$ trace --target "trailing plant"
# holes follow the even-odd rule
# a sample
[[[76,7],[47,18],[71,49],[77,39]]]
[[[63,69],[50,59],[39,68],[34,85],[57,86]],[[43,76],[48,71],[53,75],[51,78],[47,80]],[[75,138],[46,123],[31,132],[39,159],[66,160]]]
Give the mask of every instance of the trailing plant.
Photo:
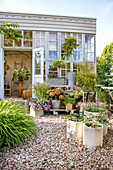
[[[60,59],[56,59],[58,60],[54,60],[53,63],[52,67],[55,68],[61,68],[65,67],[65,61]]]
[[[38,129],[37,125],[33,122],[33,118],[27,114],[26,113],[25,109],[19,104],[15,103],[15,101],[7,100],[4,99],[0,101],[0,148],[1,152],[3,150],[7,147],[15,146],[15,144],[20,144],[20,143],[25,141],[25,139],[30,139],[31,141],[31,137],[35,137],[33,134],[38,131]]]
[[[68,103],[74,105],[76,101],[74,98],[67,97],[66,96],[62,102],[64,105],[67,105]]]
[[[84,122],[85,125],[89,127],[95,128],[102,127],[97,121],[96,116],[95,116],[92,114],[90,114],[90,117],[85,117]]]
[[[18,69],[14,69],[13,72],[13,76],[12,80],[13,82],[15,78],[16,80],[16,82],[24,81],[25,80],[29,80],[30,74],[29,70],[25,67],[24,68]]]
[[[47,83],[38,83],[34,85],[33,86],[33,92],[36,98],[42,99],[46,98],[47,99],[48,98],[47,91],[50,87],[49,86]]]
[[[30,106],[35,109],[40,110],[49,110],[51,106],[50,101],[46,99],[32,98],[30,99],[28,99],[27,103],[26,101],[26,106]]]
[[[50,74],[49,73],[48,78],[56,78],[59,77],[55,74]]]
[[[64,98],[64,94],[65,96],[64,91],[65,90],[61,89],[57,88],[57,89],[48,90],[47,93],[48,97],[52,100],[63,100]]]
[[[89,127],[96,128],[101,127],[103,126],[96,124],[98,123],[89,122],[85,122],[85,125]]]
[[[82,114],[78,113],[74,113],[74,115],[71,115],[71,114],[67,116],[64,117],[67,118],[72,121],[79,122],[84,121],[85,117],[85,115],[81,113]]]

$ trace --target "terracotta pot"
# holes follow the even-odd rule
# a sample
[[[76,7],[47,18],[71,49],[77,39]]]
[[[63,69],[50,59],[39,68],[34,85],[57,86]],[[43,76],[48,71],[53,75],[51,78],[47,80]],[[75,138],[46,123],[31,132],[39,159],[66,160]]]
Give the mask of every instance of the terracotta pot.
[[[66,110],[72,110],[73,106],[72,104],[68,103],[66,106]]]

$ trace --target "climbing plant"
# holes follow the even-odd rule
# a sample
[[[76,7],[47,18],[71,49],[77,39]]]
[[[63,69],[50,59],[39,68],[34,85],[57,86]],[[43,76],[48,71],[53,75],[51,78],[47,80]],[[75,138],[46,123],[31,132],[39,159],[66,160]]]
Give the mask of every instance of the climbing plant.
[[[22,38],[23,37],[19,31],[15,29],[19,27],[20,26],[14,23],[1,23],[0,28],[0,34],[3,34],[4,36],[8,36],[9,38],[14,40],[16,41],[19,39],[17,38]]]

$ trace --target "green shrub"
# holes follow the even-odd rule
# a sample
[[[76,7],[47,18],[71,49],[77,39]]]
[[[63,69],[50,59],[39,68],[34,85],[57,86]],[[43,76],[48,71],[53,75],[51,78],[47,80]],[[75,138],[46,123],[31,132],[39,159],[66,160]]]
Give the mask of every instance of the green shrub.
[[[35,96],[35,97],[41,99],[48,98],[47,91],[47,89],[48,91],[50,87],[49,86],[47,83],[38,83],[34,85],[33,88],[33,92]]]
[[[38,129],[37,125],[33,122],[33,118],[25,113],[25,109],[21,107],[21,105],[14,102],[16,101],[7,100],[4,99],[0,101],[0,151],[4,150],[8,145],[8,147],[15,146],[15,144],[20,144],[20,143],[25,141],[25,139],[31,139],[31,137],[34,137],[34,132],[38,131]]]
[[[55,74],[50,74],[49,73],[48,78],[56,78],[59,77]]]
[[[63,101],[61,102],[65,105],[69,104],[67,103],[74,105],[76,101],[74,98],[69,97],[65,97]]]
[[[109,96],[109,92],[106,90],[102,89],[98,89],[97,94],[97,101],[99,101],[109,104],[110,102]]]

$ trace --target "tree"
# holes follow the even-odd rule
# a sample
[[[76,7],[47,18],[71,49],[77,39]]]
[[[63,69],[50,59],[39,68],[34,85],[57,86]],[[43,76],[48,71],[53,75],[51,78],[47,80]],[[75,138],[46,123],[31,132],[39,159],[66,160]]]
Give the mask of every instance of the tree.
[[[112,56],[110,53],[109,55],[101,56],[102,57],[97,57],[97,69],[98,79],[98,83],[105,86],[113,86],[112,81],[113,81],[112,78],[113,77],[112,74],[113,72],[112,67],[113,59],[112,61]]]
[[[98,83],[105,86],[113,86],[113,77],[112,75],[113,71],[112,67],[113,63],[113,41],[110,45],[106,45],[106,46],[103,50],[102,55],[101,53],[101,57],[97,57],[97,67],[98,79]]]
[[[15,29],[16,28],[20,27],[19,26],[19,25],[12,23],[1,23],[0,30],[0,34],[4,34],[2,35],[7,36],[12,39],[16,41],[19,39],[17,38],[22,38],[23,37],[20,32]]]

